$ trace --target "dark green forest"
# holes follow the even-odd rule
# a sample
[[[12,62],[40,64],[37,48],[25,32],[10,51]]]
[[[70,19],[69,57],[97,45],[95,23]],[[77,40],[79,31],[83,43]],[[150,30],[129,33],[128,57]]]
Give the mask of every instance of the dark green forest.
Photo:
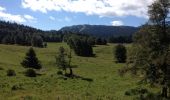
[[[101,33],[104,35],[108,35],[107,37],[99,37],[101,36],[96,34],[98,33],[95,33],[96,35],[86,33],[82,32],[78,32],[70,30],[64,30],[62,29],[58,31],[54,30],[49,31],[45,31],[27,26],[15,23],[8,22],[2,21],[0,21],[0,43],[5,44],[16,44],[20,45],[31,46],[31,45],[37,47],[44,47],[44,42],[60,42],[65,41],[68,36],[70,36],[70,34],[75,34],[83,36],[88,37],[87,41],[92,45],[96,44],[99,45],[104,45],[108,43],[106,42],[115,43],[131,43],[132,41],[132,34],[138,29],[134,29],[133,32],[129,30],[133,30],[130,28],[126,27],[126,31],[125,29],[124,33],[131,33],[131,35],[126,35],[118,36],[110,35],[112,33],[106,34],[108,33]],[[114,29],[117,30],[116,33],[113,32],[113,34],[117,34],[119,34],[118,33],[120,29]],[[105,32],[107,32],[106,30]],[[108,37],[109,36],[111,37]]]

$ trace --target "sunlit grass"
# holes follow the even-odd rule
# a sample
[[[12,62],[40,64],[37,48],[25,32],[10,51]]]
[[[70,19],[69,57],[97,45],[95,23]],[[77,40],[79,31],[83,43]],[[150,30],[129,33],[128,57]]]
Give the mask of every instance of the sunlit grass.
[[[88,79],[92,79],[94,81],[90,81],[79,79],[66,79],[68,80],[61,79],[59,75],[57,75],[57,68],[55,64],[55,56],[59,47],[62,46],[69,49],[65,43],[48,43],[48,48],[34,48],[37,55],[43,66],[41,70],[37,72],[41,74],[41,75],[34,78],[24,77],[23,73],[25,70],[20,64],[26,53],[29,47],[10,45],[0,45],[0,69],[1,67],[0,74],[0,100],[24,100],[22,99],[31,100],[71,100],[94,100],[98,99],[107,100],[130,100],[134,97],[124,95],[125,91],[131,88],[137,87],[138,77],[132,77],[128,74],[122,78],[118,74],[118,69],[122,68],[126,64],[116,64],[114,61],[113,53],[112,53],[114,45],[110,44],[106,46],[101,46],[97,45],[97,46],[93,48],[96,55],[96,57],[80,57],[73,55],[72,64],[78,67],[73,69],[74,74]],[[8,77],[5,72],[9,69],[14,69],[17,75],[13,77]],[[14,86],[17,87],[15,90],[12,89]]]

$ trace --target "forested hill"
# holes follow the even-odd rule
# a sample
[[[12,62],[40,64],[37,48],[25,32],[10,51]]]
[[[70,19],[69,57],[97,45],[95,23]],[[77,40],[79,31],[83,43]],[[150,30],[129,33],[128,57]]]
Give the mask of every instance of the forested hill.
[[[15,23],[8,22],[2,21],[0,21],[0,40],[5,36],[13,34],[15,35],[21,33],[19,34],[26,33],[41,33],[44,32],[38,29],[23,25]]]
[[[62,39],[62,35],[57,33],[60,33],[57,31],[45,31],[31,27],[20,24],[3,21],[0,21],[0,43],[7,44],[13,44],[26,45],[31,46],[29,45],[35,46],[42,47],[44,41],[45,42],[60,42]]]
[[[133,34],[139,30],[140,29],[136,27],[126,26],[113,26],[97,25],[74,25],[72,26],[64,27],[59,30],[62,31],[67,31],[75,33],[88,34],[100,37],[106,37],[115,36],[113,37],[122,36],[129,36]]]
[[[98,38],[104,39],[111,43],[128,43],[132,41],[131,36],[133,34],[136,32],[137,32],[138,28],[134,27],[126,26],[113,26],[95,25],[78,25],[67,27],[65,27],[57,31],[57,30],[46,31],[38,29],[20,24],[2,21],[0,21],[0,43],[7,44],[13,44],[26,45],[30,46],[31,45],[41,47],[43,46],[43,42],[59,42],[63,41],[63,37],[67,37],[66,35],[73,33],[79,33],[79,35],[91,36],[91,35],[95,36],[93,38],[94,42]],[[120,36],[122,37],[119,37]]]

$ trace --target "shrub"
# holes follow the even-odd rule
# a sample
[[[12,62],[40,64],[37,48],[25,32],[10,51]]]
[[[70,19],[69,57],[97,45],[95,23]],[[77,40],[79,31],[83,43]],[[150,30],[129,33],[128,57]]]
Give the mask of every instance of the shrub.
[[[23,85],[18,84],[17,85],[13,85],[11,88],[11,90],[15,91],[13,90],[19,90],[23,89],[22,86]]]
[[[32,69],[28,69],[27,71],[26,69],[25,76],[32,77],[36,77],[36,72]]]
[[[116,61],[116,62],[121,63],[125,63],[126,62],[127,54],[126,47],[123,45],[120,44],[116,46],[115,49],[114,54]]]
[[[58,75],[63,75],[63,72],[62,71],[58,71],[57,74]]]
[[[16,74],[14,70],[10,69],[8,70],[7,71],[7,76],[16,76]]]
[[[148,92],[148,90],[144,88],[133,88],[135,89],[131,89],[125,92],[125,95],[131,96],[132,95],[141,95],[149,93]]]
[[[1,66],[0,69],[0,70],[4,70]]]

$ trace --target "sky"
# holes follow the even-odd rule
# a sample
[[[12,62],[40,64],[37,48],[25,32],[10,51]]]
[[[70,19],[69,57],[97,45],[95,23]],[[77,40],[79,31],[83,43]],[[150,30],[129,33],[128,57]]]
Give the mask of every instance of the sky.
[[[21,24],[44,30],[57,30],[65,26],[78,25],[82,24],[99,25],[119,26],[123,25],[128,26],[134,26],[136,27],[141,25],[147,22],[148,18],[147,9],[148,9],[148,5],[149,5],[155,0],[0,0],[0,20],[15,22]]]

